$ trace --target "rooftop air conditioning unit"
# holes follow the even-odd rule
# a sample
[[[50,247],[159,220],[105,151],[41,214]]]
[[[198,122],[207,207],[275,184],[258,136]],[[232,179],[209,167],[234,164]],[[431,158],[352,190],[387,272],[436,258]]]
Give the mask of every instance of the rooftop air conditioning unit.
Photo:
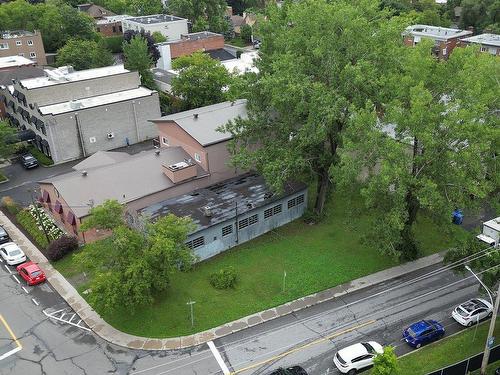
[[[108,134],[107,132],[107,138],[109,139],[113,139],[115,136],[113,132],[109,132]]]
[[[211,217],[212,215],[211,208],[208,206],[204,206],[203,209],[203,213],[205,217]]]

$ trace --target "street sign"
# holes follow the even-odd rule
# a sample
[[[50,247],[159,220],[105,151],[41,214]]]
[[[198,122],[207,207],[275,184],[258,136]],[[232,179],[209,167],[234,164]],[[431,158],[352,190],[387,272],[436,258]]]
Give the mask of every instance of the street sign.
[[[494,347],[495,337],[491,336],[493,337],[489,337],[487,343],[489,349],[492,349]]]

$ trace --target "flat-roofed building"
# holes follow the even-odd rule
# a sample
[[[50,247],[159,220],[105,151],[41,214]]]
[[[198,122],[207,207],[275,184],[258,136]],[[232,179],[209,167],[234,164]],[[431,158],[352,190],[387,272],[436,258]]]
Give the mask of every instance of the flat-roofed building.
[[[422,40],[427,39],[434,41],[434,46],[432,51],[434,55],[442,59],[447,59],[451,52],[457,45],[461,39],[473,35],[472,31],[448,28],[426,25],[413,25],[406,28],[405,32],[403,33],[405,46],[414,46],[421,42]]]
[[[107,16],[96,20],[96,31],[107,37],[114,36],[119,36],[123,35],[123,30],[122,21],[132,17],[131,16],[125,15],[116,15],[112,16]]]
[[[485,52],[489,53],[493,55],[500,56],[500,35],[488,33],[484,33],[486,34],[482,34],[461,39],[460,42],[464,45],[479,45],[481,52]]]
[[[173,41],[181,39],[181,34],[188,34],[188,20],[183,18],[177,17],[172,15],[160,14],[152,15],[128,18],[128,19],[122,21],[122,25],[123,31],[132,30],[138,32],[144,31],[152,34],[155,32],[159,32],[168,39],[166,41]]]
[[[16,80],[2,90],[4,104],[6,105],[7,115],[11,122],[22,130],[31,129],[36,134],[35,145],[56,163],[82,158],[101,150],[109,150],[154,138],[157,133],[156,127],[147,120],[160,116],[158,93],[141,86],[139,74],[128,70],[121,65],[106,67],[75,72],[71,67],[63,67],[53,70],[46,70],[44,77]]]
[[[21,56],[30,59],[40,66],[47,65],[47,61],[44,47],[41,35],[39,31],[32,32],[23,30],[18,30],[14,31],[0,31],[0,57],[17,56]]]

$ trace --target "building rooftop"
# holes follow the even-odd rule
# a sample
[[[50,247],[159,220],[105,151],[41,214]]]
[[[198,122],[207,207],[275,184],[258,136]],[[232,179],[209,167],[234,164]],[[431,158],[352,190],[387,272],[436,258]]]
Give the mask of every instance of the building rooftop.
[[[21,85],[27,89],[33,89],[48,86],[96,78],[98,78],[130,72],[122,65],[115,65],[104,67],[78,71],[74,71],[71,66],[66,66],[51,70],[45,70],[45,77],[22,80]]]
[[[446,40],[452,38],[463,37],[467,36],[472,35],[472,31],[456,29],[448,28],[426,25],[411,25],[406,28],[406,32],[411,34],[441,40]]]
[[[219,61],[223,62],[224,61],[235,59],[236,57],[226,50],[222,48],[221,49],[209,50],[203,51],[206,53],[212,58]]]
[[[470,43],[475,43],[483,45],[487,45],[491,46],[500,47],[500,35],[495,34],[491,34],[485,33],[487,34],[482,34],[461,39],[462,41]]]
[[[248,52],[242,53],[238,59],[234,58],[230,60],[222,61],[222,65],[232,74],[241,74],[249,72],[258,73],[259,71],[255,65],[255,61],[260,57],[257,51]]]
[[[83,4],[77,5],[79,11],[85,12],[86,13],[92,17],[92,18],[97,19],[107,16],[112,16],[116,14],[108,10],[101,6],[91,3],[85,3],[87,4]]]
[[[139,213],[153,220],[155,220],[170,213],[180,217],[190,216],[196,226],[198,231],[219,223],[236,218],[236,205],[239,215],[277,200],[283,197],[305,189],[307,185],[297,182],[289,182],[285,184],[283,195],[275,194],[268,188],[263,177],[254,173],[249,173],[179,196],[178,196],[141,209]],[[210,212],[210,216],[206,216],[206,206]]]
[[[130,202],[151,194],[171,188],[175,185],[162,171],[163,165],[170,165],[192,158],[180,147],[167,147],[158,150],[144,151],[138,154],[120,157],[112,156],[106,157],[107,152],[96,153],[74,167],[76,171],[57,176],[40,181],[40,183],[51,183],[58,190],[77,217],[83,217],[88,214],[91,202],[94,206],[101,204],[108,199],[115,199],[122,203]],[[196,178],[204,177],[208,174],[198,165]],[[85,175],[82,165],[90,167],[85,170]]]
[[[110,16],[104,17],[100,19],[96,20],[96,24],[99,25],[114,23],[123,21],[124,20],[131,18],[133,16],[127,15],[113,15],[115,16]]]
[[[40,107],[39,109],[42,114],[45,115],[49,114],[56,115],[73,111],[86,109],[99,106],[134,99],[151,95],[154,91],[148,89],[144,87],[138,87],[138,88],[116,92],[109,94],[79,99]]]
[[[224,37],[220,34],[215,33],[213,32],[207,31],[204,31],[200,32],[186,34],[182,34],[181,36],[181,40],[194,40],[207,39],[213,37]]]
[[[0,71],[0,86],[12,86],[12,84],[14,79],[19,80],[27,79],[32,78],[44,76],[44,70],[40,68],[32,66],[22,66],[16,68]],[[13,86],[12,91],[13,93]]]
[[[167,84],[171,84],[171,82],[172,78],[178,75],[175,71],[170,70],[168,71],[163,69],[157,68],[153,68],[155,69],[152,69],[154,79]]]
[[[246,100],[241,99],[233,102],[228,101],[187,111],[177,113],[165,116],[153,121],[156,122],[170,121],[174,122],[195,139],[199,143],[203,146],[206,146],[224,141],[232,138],[231,134],[227,132],[221,132],[217,131],[218,128],[239,117],[247,119]]]
[[[183,18],[174,16],[173,15],[159,14],[155,14],[157,15],[152,15],[137,17],[133,17],[128,19],[128,21],[136,22],[137,23],[146,24],[165,23],[178,21],[187,20]]]
[[[22,37],[27,36],[33,36],[36,34],[34,33],[29,31],[23,30],[13,30],[11,31],[7,30],[5,31],[0,31],[0,39],[10,39]]]
[[[29,59],[22,56],[18,56],[16,55],[14,56],[0,57],[0,69],[11,68],[23,66],[28,66],[35,65],[35,62]]]

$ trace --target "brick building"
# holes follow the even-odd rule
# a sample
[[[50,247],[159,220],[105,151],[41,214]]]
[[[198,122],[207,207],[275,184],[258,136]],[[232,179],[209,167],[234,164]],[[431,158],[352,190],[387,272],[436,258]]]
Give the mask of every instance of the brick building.
[[[158,93],[141,86],[139,74],[125,69],[122,65],[79,71],[75,71],[70,67],[63,67],[53,70],[46,70],[43,77],[20,80],[16,80],[10,85],[1,89],[9,120],[22,130],[31,129],[36,135],[35,145],[56,163],[82,158],[101,150],[108,150],[154,138],[157,133],[155,126],[148,121],[152,117],[160,116]]]
[[[32,32],[21,30],[16,31],[0,31],[0,57],[17,56],[21,56],[34,61],[39,66],[47,65],[47,61],[44,47],[41,35],[39,31]]]
[[[472,31],[425,25],[414,25],[407,27],[403,34],[405,46],[416,46],[421,40],[428,39],[434,41],[434,46],[432,52],[435,56],[441,59],[447,59],[451,52],[459,44],[460,39],[473,35]]]
[[[107,37],[115,36],[119,36],[123,35],[122,21],[132,17],[131,16],[125,15],[117,15],[113,16],[104,17],[100,19],[96,20],[96,31]]]
[[[132,155],[120,152],[98,152],[76,165],[73,172],[50,178],[39,182],[41,190],[41,199],[56,221],[70,233],[77,234],[82,241],[91,241],[105,234],[92,231],[80,233],[79,226],[85,220],[92,206],[101,204],[107,199],[115,199],[124,204],[130,216],[134,217],[136,212],[153,204],[241,175],[243,172],[229,165],[229,155],[227,144],[232,134],[217,132],[217,128],[238,117],[246,118],[246,101],[240,100],[235,102],[226,102],[164,117],[152,121],[158,126],[161,142],[160,149]]]

